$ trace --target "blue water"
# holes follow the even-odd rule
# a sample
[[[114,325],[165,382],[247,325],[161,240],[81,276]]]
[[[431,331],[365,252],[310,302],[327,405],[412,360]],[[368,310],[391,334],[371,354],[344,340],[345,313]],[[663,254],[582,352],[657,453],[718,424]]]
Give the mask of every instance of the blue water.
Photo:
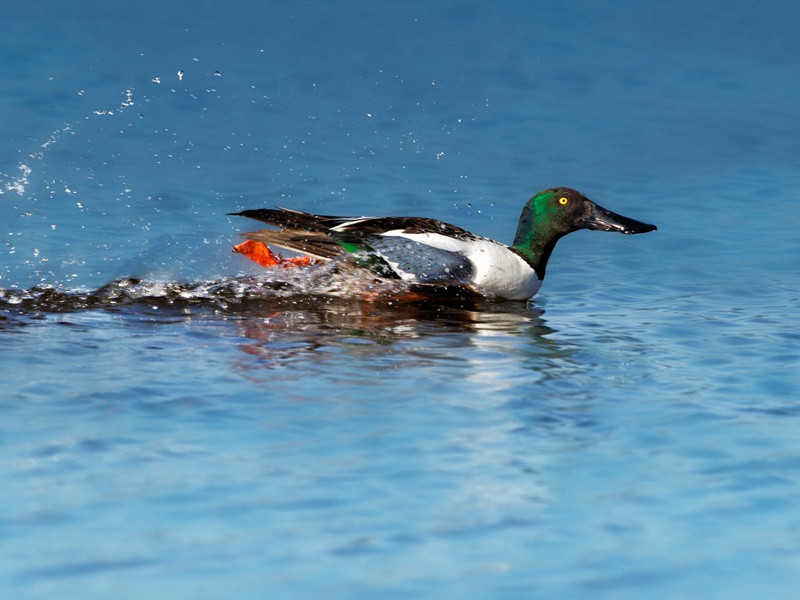
[[[0,582],[3,598],[724,598],[793,598],[800,583],[800,154],[799,7],[771,0],[744,7],[716,0],[668,3],[522,2],[371,3],[163,2],[151,8],[130,2],[5,2],[0,57],[4,66],[0,113]],[[509,243],[524,200],[543,187],[573,186],[609,209],[660,227],[643,237],[581,231],[558,242],[543,288],[531,304],[501,303],[465,307],[369,305],[253,285],[265,272],[229,250],[247,224],[225,213],[275,205],[332,214],[409,214],[435,217]]]

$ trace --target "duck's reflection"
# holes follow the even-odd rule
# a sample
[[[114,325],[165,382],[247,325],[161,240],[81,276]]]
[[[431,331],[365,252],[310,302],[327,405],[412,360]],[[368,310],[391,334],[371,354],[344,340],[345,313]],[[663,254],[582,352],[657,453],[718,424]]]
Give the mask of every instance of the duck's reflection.
[[[498,338],[521,338],[549,352],[556,351],[558,343],[547,336],[556,332],[545,323],[543,309],[518,303],[465,302],[446,304],[432,304],[374,303],[305,298],[294,305],[284,302],[250,306],[246,312],[239,311],[237,326],[239,334],[251,341],[240,346],[243,352],[256,359],[249,367],[267,366],[303,355],[325,356],[328,348],[344,349],[353,357],[373,353],[379,348],[401,347],[404,352],[418,352],[423,346],[429,349],[435,346],[440,354],[446,352],[458,356],[459,347],[491,346],[500,342]],[[410,341],[425,342],[414,347],[408,345]]]

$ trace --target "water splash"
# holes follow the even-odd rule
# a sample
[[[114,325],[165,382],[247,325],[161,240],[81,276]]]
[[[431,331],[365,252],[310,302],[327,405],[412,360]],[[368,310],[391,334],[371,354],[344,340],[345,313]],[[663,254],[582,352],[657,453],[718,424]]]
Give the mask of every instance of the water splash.
[[[32,171],[30,167],[25,164],[21,163],[18,166],[19,175],[15,176],[10,176],[0,171],[0,178],[5,179],[5,180],[0,188],[0,195],[10,192],[15,192],[19,195],[23,195],[29,182],[28,178]]]
[[[487,302],[487,298],[471,291],[453,287],[412,285],[402,281],[379,278],[359,269],[346,268],[335,262],[327,262],[313,267],[269,270],[266,276],[245,276],[214,281],[184,282],[172,282],[125,278],[113,281],[97,289],[73,289],[50,285],[35,286],[27,289],[0,289],[0,313],[24,314],[117,308],[123,306],[170,306],[178,308],[201,306],[217,310],[227,310],[256,303],[276,306],[290,304],[294,307],[339,301],[384,304],[388,306],[418,303],[429,301],[443,305],[457,303],[472,306]]]
[[[258,360],[247,368],[265,366],[314,349],[340,343],[373,343],[386,344],[463,331],[493,339],[498,333],[527,331],[549,344],[543,337],[554,332],[542,319],[544,310],[517,302],[491,302],[479,297],[447,297],[407,300],[392,294],[406,284],[386,287],[386,294],[371,297],[342,295],[343,289],[335,283],[336,275],[324,271],[304,283],[294,277],[299,269],[292,269],[292,276],[269,279],[250,277],[188,283],[148,281],[129,278],[116,280],[96,290],[65,289],[52,286],[39,286],[24,290],[0,289],[0,331],[21,332],[32,326],[53,323],[72,325],[103,314],[137,322],[170,324],[198,319],[235,320],[241,337],[251,340],[240,349]],[[478,344],[478,336],[471,343]]]
[[[40,162],[44,159],[46,151],[61,140],[64,135],[71,133],[80,119],[66,124],[52,131],[44,142],[39,145],[39,149],[28,154],[24,162],[20,162],[17,166],[17,174],[0,172],[0,194],[15,193],[19,195],[24,195],[27,187],[30,183],[30,177],[33,172],[31,165],[35,161]],[[96,108],[90,112],[94,115],[113,115],[121,112],[135,105],[134,96],[134,88],[130,87],[124,91],[124,99],[116,106],[108,108]],[[84,95],[82,89],[77,95]],[[64,185],[68,189],[69,185]]]
[[[133,98],[133,88],[125,89],[125,100],[121,102],[119,106],[115,108],[105,109],[95,109],[92,114],[99,115],[112,115],[116,112],[120,112],[127,108],[135,105]]]

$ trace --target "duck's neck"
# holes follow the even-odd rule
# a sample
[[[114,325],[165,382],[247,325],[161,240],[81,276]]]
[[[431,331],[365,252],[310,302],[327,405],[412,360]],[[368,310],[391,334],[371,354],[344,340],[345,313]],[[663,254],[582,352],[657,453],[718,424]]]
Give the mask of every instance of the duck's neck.
[[[553,230],[546,219],[537,219],[530,205],[526,205],[521,215],[518,228],[511,248],[527,262],[535,271],[540,281],[544,279],[547,263],[557,242],[564,234]]]

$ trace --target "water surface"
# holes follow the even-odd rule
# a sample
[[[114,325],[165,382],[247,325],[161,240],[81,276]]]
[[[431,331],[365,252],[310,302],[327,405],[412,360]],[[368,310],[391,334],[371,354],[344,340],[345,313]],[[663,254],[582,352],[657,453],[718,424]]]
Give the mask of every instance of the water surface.
[[[628,2],[611,9],[586,2],[377,6],[369,3],[161,3],[157,15],[131,5],[11,3],[0,54],[6,69],[0,148],[0,473],[0,584],[9,598],[299,598],[322,594],[327,598],[581,598],[792,597],[800,581],[800,389],[798,143],[796,8],[774,1],[743,9],[709,0],[654,8]],[[275,205],[333,214],[414,214],[439,218],[505,242],[511,241],[523,202],[539,189],[555,185],[573,186],[612,210],[660,226],[646,237],[580,231],[558,243],[543,288],[531,304],[472,302],[439,304],[369,303],[296,292],[229,251],[243,225],[226,212]]]

